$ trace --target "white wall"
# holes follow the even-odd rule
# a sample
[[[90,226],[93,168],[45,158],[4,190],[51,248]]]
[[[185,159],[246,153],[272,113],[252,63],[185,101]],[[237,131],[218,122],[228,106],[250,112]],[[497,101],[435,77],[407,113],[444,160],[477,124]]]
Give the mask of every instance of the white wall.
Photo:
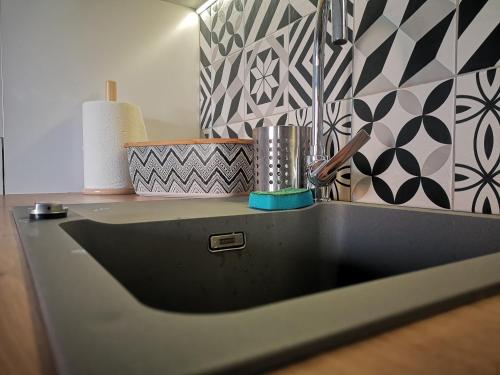
[[[1,0],[0,29],[2,40],[5,115],[6,193],[57,192],[81,191],[83,185],[82,154],[81,105],[83,101],[102,99],[105,79],[118,80],[119,100],[134,102],[142,107],[150,139],[162,139],[198,136],[198,17],[189,9],[158,0]]]

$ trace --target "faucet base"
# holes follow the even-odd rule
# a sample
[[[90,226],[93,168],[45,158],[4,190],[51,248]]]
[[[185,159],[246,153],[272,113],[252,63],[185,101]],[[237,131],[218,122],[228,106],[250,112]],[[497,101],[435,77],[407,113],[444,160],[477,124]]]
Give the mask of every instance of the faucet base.
[[[309,172],[312,167],[321,165],[327,161],[326,155],[307,155],[306,157],[307,181],[307,188],[312,190],[315,202],[324,202],[332,200],[329,198],[330,186],[318,186],[310,179],[311,175]]]
[[[324,186],[320,187],[314,187],[312,191],[313,191],[314,201],[317,202],[326,202],[331,201],[330,196],[330,186]]]

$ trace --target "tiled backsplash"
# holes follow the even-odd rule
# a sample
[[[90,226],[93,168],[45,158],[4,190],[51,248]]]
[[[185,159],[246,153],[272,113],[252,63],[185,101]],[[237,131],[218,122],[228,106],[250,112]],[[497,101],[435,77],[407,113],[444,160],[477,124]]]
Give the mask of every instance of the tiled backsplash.
[[[328,152],[332,155],[349,140],[351,133],[365,128],[373,138],[338,174],[333,187],[333,196],[337,199],[374,203],[500,214],[500,0],[349,0],[348,14],[349,42],[342,47],[334,46],[328,37],[325,62],[325,81],[324,136]],[[284,125],[309,126],[311,122],[312,47],[317,0],[219,0],[200,16],[200,126],[214,137],[249,138],[254,127]]]

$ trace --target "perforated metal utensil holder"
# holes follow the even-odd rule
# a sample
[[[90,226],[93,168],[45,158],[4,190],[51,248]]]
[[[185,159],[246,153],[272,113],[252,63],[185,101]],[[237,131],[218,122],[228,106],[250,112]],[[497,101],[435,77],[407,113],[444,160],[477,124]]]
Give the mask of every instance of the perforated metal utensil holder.
[[[283,188],[292,187],[298,188],[306,186],[305,165],[305,159],[311,131],[311,128],[292,126],[275,126],[273,127],[267,127],[257,128],[253,130],[254,148],[255,190],[260,191],[276,191]]]

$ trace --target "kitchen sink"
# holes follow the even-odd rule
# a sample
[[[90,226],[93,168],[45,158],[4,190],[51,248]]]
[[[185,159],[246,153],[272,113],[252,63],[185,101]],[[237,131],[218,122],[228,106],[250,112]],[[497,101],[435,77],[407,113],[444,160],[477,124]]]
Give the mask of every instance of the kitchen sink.
[[[138,300],[149,306],[168,311],[191,313],[215,313],[239,310],[427,268],[500,251],[500,221],[489,218],[387,209],[362,206],[340,206],[327,204],[293,212],[280,212],[257,215],[245,215],[228,218],[222,217],[124,224],[109,224],[88,220],[77,220],[64,223],[60,226],[70,235]],[[246,245],[215,252],[209,251],[211,236],[224,235],[229,242],[233,233],[241,233]]]
[[[185,200],[70,205],[68,218],[30,222],[26,207],[15,208],[14,215],[33,277],[54,351],[59,372],[71,374],[210,373],[259,372],[366,336],[500,291],[500,217],[493,216],[333,202],[317,204],[311,207],[294,211],[264,212],[248,209],[245,198]]]

